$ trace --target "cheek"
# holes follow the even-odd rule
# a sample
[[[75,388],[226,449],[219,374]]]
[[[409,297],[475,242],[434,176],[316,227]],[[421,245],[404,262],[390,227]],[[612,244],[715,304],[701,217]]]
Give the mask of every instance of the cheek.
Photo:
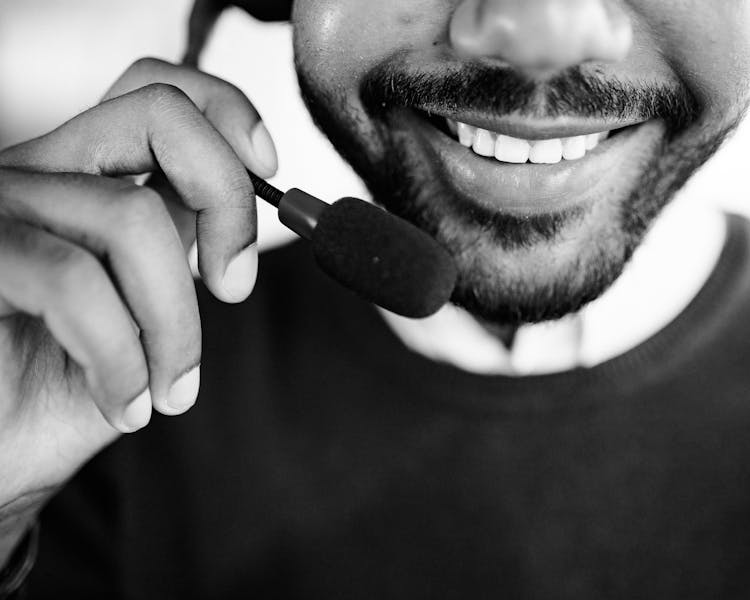
[[[733,117],[745,103],[750,82],[750,3],[746,0],[724,0],[713,2],[702,0],[631,0],[639,17],[653,33],[659,51],[670,66],[688,85],[714,119],[720,116]]]
[[[327,81],[350,90],[355,87],[360,77],[372,67],[399,50],[418,49],[422,50],[441,43],[447,35],[447,23],[450,12],[450,2],[435,0],[351,0],[344,2],[332,0],[296,0],[293,17],[295,53],[298,61],[307,73],[317,73],[319,78],[324,75]]]

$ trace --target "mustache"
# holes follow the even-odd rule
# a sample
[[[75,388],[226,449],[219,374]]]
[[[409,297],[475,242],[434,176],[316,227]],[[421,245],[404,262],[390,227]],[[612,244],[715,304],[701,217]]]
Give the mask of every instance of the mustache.
[[[475,112],[503,116],[513,114],[538,118],[579,117],[618,121],[659,119],[664,121],[670,138],[696,121],[701,111],[699,102],[687,87],[678,83],[672,86],[653,84],[636,85],[613,78],[587,72],[582,66],[572,67],[542,82],[512,68],[472,63],[433,71],[414,72],[396,61],[380,62],[365,75],[360,86],[360,98],[366,110],[372,117],[383,117],[392,109],[398,107],[416,108],[431,113]]]

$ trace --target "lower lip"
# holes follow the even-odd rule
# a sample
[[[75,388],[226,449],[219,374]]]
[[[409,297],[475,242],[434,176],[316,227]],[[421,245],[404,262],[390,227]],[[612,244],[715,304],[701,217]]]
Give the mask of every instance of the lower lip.
[[[646,156],[650,156],[663,134],[663,124],[656,120],[629,127],[602,142],[582,159],[554,164],[510,164],[479,156],[470,149],[463,146],[413,111],[403,111],[397,118],[424,143],[446,178],[462,196],[490,210],[521,216],[559,212],[593,203],[600,198],[605,190],[612,190],[614,181],[628,171],[632,172]]]

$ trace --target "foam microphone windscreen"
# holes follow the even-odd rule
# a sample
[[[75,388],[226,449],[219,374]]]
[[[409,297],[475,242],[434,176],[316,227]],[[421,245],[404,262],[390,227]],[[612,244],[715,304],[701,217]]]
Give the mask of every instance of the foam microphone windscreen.
[[[343,198],[324,210],[312,234],[313,252],[320,267],[329,275],[367,300],[395,313],[412,318],[422,318],[434,313],[449,300],[454,288],[457,274],[454,262],[446,250],[427,234],[409,223],[375,206],[355,198]]]

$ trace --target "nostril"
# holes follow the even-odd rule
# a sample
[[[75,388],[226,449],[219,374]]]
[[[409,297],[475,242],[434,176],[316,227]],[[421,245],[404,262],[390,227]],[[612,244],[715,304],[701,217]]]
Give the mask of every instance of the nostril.
[[[626,58],[632,43],[632,26],[628,16],[615,0],[463,0],[456,9],[451,19],[449,35],[452,44],[457,53],[468,56],[497,58],[519,68],[530,69],[560,69],[590,61],[614,62]]]

